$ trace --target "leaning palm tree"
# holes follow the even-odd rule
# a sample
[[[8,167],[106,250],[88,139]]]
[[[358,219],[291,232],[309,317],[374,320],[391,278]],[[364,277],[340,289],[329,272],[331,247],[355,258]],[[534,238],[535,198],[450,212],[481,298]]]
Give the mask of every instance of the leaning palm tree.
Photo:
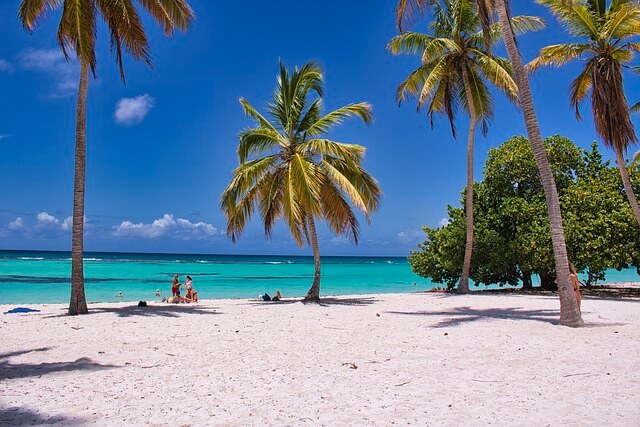
[[[466,222],[466,241],[462,271],[457,289],[458,293],[467,293],[472,253],[474,228],[473,209],[473,174],[475,129],[478,122],[482,122],[482,130],[485,135],[494,112],[492,95],[487,85],[487,80],[514,101],[517,97],[517,87],[510,74],[511,68],[507,60],[489,53],[486,47],[475,2],[468,0],[443,0],[433,4],[434,13],[431,28],[433,35],[407,32],[393,38],[387,47],[393,53],[416,53],[422,55],[421,65],[408,76],[398,88],[397,97],[399,104],[410,95],[418,96],[417,110],[425,107],[432,126],[434,113],[444,114],[448,118],[454,139],[456,135],[454,122],[457,106],[461,105],[470,117],[467,151]],[[541,28],[544,24],[540,18],[523,16],[514,18],[516,27],[523,30]],[[500,35],[495,25],[490,31],[489,44],[495,43]]]
[[[515,75],[518,88],[518,100],[524,115],[526,127],[533,153],[544,189],[549,218],[561,308],[560,321],[561,325],[576,327],[584,325],[571,283],[568,257],[557,188],[542,139],[536,114],[527,73],[522,60],[512,24],[509,4],[509,0],[476,0],[478,5],[485,38],[491,37],[489,27],[493,17],[497,14],[500,32],[506,48]],[[438,0],[399,0],[396,14],[398,25],[401,31],[404,23],[421,14]]]
[[[596,130],[606,146],[613,148],[626,194],[638,224],[640,224],[640,209],[631,184],[625,160],[625,155],[629,147],[638,141],[631,118],[623,83],[623,68],[628,67],[633,57],[634,51],[640,52],[640,43],[630,41],[640,35],[640,2],[629,0],[619,0],[611,2],[607,8],[607,0],[575,0],[572,5],[560,0],[537,0],[542,4],[547,6],[572,35],[586,39],[584,42],[550,45],[540,50],[539,56],[528,64],[528,68],[533,71],[542,66],[562,66],[576,59],[582,59],[582,70],[570,87],[570,103],[575,109],[576,117],[581,120],[579,105],[591,91],[591,103]]]
[[[256,208],[260,213],[267,238],[271,237],[273,225],[278,218],[283,218],[296,242],[301,246],[310,245],[313,251],[315,270],[313,283],[305,298],[304,302],[318,302],[320,295],[320,257],[316,220],[324,220],[332,232],[349,238],[357,244],[359,236],[359,222],[349,201],[370,220],[370,214],[376,211],[380,203],[381,191],[376,181],[362,166],[365,150],[363,146],[332,141],[326,138],[326,133],[348,117],[360,117],[366,124],[372,121],[371,106],[365,102],[350,104],[323,115],[323,75],[321,69],[312,61],[296,69],[290,74],[282,62],[273,101],[267,104],[267,116],[263,115],[242,97],[240,102],[247,116],[255,119],[256,125],[241,132],[238,149],[239,165],[233,172],[233,178],[221,196],[221,208],[228,220],[227,233],[234,242],[243,231]]]
[[[75,156],[74,197],[72,237],[72,282],[70,303],[68,313],[72,315],[88,313],[84,287],[83,252],[85,182],[86,170],[86,103],[90,71],[95,77],[96,73],[96,55],[95,50],[98,14],[102,17],[110,33],[111,44],[121,76],[124,82],[123,50],[136,60],[141,60],[151,66],[151,60],[148,41],[139,15],[133,0],[22,0],[19,7],[19,18],[27,31],[33,31],[45,17],[48,10],[62,9],[60,22],[58,27],[57,42],[68,61],[73,53],[77,56],[80,68],[80,77],[76,109],[76,133]],[[140,4],[147,10],[167,35],[172,35],[175,29],[186,30],[193,17],[193,12],[185,0],[140,0]]]

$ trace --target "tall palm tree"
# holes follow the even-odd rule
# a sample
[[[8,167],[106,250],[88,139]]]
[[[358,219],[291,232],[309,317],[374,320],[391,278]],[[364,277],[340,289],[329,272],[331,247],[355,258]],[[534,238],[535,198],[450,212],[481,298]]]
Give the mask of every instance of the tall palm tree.
[[[638,141],[631,118],[623,83],[623,68],[629,66],[635,52],[640,52],[640,43],[630,41],[640,34],[640,3],[632,0],[618,0],[610,2],[607,8],[607,0],[575,0],[572,5],[560,0],[537,0],[549,9],[568,30],[573,35],[587,39],[583,42],[551,45],[541,49],[538,57],[528,64],[528,68],[535,72],[540,66],[562,66],[575,59],[583,59],[581,72],[572,83],[570,89],[570,104],[575,107],[576,117],[581,120],[579,106],[591,90],[591,103],[596,130],[606,146],[612,147],[615,153],[624,188],[638,224],[640,224],[640,209],[631,184],[624,156],[631,145]]]
[[[284,219],[293,237],[300,246],[307,244],[312,247],[315,271],[313,283],[305,298],[304,302],[318,302],[320,295],[320,254],[315,220],[325,220],[331,231],[349,238],[357,244],[359,236],[359,222],[349,201],[370,220],[370,214],[376,211],[380,203],[381,191],[376,181],[362,166],[365,150],[363,146],[332,141],[326,138],[326,133],[349,117],[357,117],[369,124],[372,120],[371,106],[365,102],[350,104],[323,115],[323,71],[312,61],[299,68],[295,67],[291,75],[282,62],[272,102],[267,104],[267,116],[263,115],[242,97],[240,102],[247,116],[255,119],[256,125],[241,132],[238,149],[239,165],[233,172],[233,178],[221,196],[221,208],[228,218],[227,232],[234,242],[239,237],[256,208],[261,216],[267,238],[271,236],[273,225],[278,218]]]
[[[84,287],[83,253],[85,184],[86,168],[86,103],[90,71],[95,77],[96,73],[96,57],[95,50],[98,14],[102,17],[110,33],[111,44],[121,76],[124,82],[123,50],[136,60],[140,60],[151,66],[150,47],[139,15],[133,0],[22,0],[19,7],[19,18],[27,31],[33,31],[46,16],[48,11],[62,9],[60,22],[58,27],[57,42],[68,61],[72,53],[77,56],[80,68],[80,77],[76,109],[76,134],[75,157],[74,196],[72,238],[72,281],[70,303],[68,313],[71,315],[88,313]],[[193,18],[193,12],[185,0],[139,0],[143,8],[147,10],[167,35],[172,35],[175,29],[186,30]]]
[[[561,310],[560,324],[573,327],[583,326],[582,318],[571,283],[568,257],[557,188],[549,163],[541,135],[533,101],[527,73],[525,69],[515,37],[515,33],[511,23],[511,15],[509,5],[509,0],[477,0],[485,37],[488,37],[488,26],[497,12],[500,31],[515,75],[518,88],[518,99],[524,115],[526,128],[534,157],[539,171],[544,190],[550,223],[552,243],[555,262]],[[437,0],[399,0],[396,12],[397,19],[400,29],[407,18],[414,17],[422,13]]]
[[[515,102],[517,95],[517,87],[511,76],[511,67],[506,59],[493,55],[486,49],[475,2],[468,0],[444,0],[433,4],[434,20],[431,24],[433,35],[407,32],[393,38],[387,47],[393,53],[419,53],[422,57],[421,65],[404,80],[398,89],[397,98],[400,103],[410,95],[418,96],[418,111],[428,104],[427,113],[433,126],[433,113],[445,114],[449,120],[454,139],[456,135],[454,121],[457,108],[460,104],[470,117],[467,152],[466,219],[466,241],[462,273],[457,289],[458,293],[467,293],[473,245],[474,224],[473,215],[473,168],[475,129],[478,122],[483,122],[482,132],[486,133],[494,112],[492,95],[485,81],[490,82]],[[515,17],[516,27],[522,29],[540,29],[544,24],[538,17]],[[495,25],[490,31],[489,44],[496,42],[500,35]]]

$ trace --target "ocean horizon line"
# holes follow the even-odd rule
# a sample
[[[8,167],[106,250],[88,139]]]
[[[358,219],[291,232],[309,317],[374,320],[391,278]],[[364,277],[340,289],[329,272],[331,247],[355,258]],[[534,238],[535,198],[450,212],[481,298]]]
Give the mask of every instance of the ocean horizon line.
[[[236,256],[257,257],[284,257],[307,258],[313,258],[312,254],[307,255],[279,254],[251,254],[229,253],[202,253],[180,252],[155,252],[133,251],[115,251],[93,250],[85,250],[82,254],[115,254],[148,255],[179,256],[183,255],[190,256],[227,256],[232,257]],[[66,254],[71,255],[71,250],[28,249],[8,249],[0,248],[0,252],[29,253],[37,252],[39,253]],[[402,258],[407,259],[409,255],[405,255],[321,255],[322,259],[329,257],[334,258]]]

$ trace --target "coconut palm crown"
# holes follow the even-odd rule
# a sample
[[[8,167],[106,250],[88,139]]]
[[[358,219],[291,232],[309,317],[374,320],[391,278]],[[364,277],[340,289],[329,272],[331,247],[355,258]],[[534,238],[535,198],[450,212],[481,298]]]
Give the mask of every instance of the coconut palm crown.
[[[552,66],[559,67],[577,59],[583,60],[582,70],[570,86],[570,104],[574,106],[577,118],[581,119],[579,107],[590,92],[591,103],[595,128],[605,145],[614,149],[625,189],[637,221],[640,225],[640,210],[628,177],[624,156],[629,147],[637,142],[637,136],[630,115],[630,110],[625,93],[623,82],[623,69],[629,66],[635,52],[640,54],[640,43],[632,40],[640,34],[640,3],[636,0],[617,0],[609,2],[605,0],[583,0],[570,3],[560,0],[537,0],[548,8],[574,37],[585,39],[580,42],[551,45],[541,49],[538,57],[528,64],[528,68],[533,71],[542,66]]]
[[[262,114],[242,97],[240,102],[247,116],[255,120],[256,126],[241,131],[238,149],[239,165],[233,172],[233,178],[221,196],[221,208],[228,220],[227,233],[235,241],[242,233],[256,208],[261,216],[266,236],[270,238],[275,221],[280,218],[284,219],[293,237],[300,246],[311,245],[314,254],[315,268],[314,282],[306,298],[307,301],[318,301],[320,286],[320,255],[315,220],[324,220],[330,230],[336,234],[346,236],[357,244],[359,237],[359,224],[352,205],[362,211],[368,222],[371,214],[377,210],[380,202],[381,191],[376,181],[362,166],[365,150],[364,146],[337,142],[326,138],[325,134],[349,117],[357,117],[369,124],[372,120],[372,108],[365,102],[350,104],[323,115],[323,73],[317,64],[309,62],[299,68],[295,67],[291,74],[281,62],[273,100],[267,104],[266,115]]]

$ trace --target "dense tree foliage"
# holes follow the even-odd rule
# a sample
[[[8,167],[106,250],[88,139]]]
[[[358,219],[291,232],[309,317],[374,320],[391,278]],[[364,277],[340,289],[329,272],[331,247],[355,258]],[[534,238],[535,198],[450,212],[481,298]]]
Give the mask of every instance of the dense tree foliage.
[[[532,286],[534,274],[539,276],[542,286],[553,288],[555,277],[550,231],[543,190],[528,141],[523,137],[515,137],[490,151],[484,170],[484,180],[475,184],[476,198],[476,231],[471,276],[476,284],[491,284]],[[568,254],[578,270],[587,273],[587,285],[604,279],[605,270],[612,268],[620,269],[632,266],[640,269],[640,231],[626,198],[621,180],[615,168],[603,160],[595,142],[590,150],[581,150],[566,138],[555,136],[545,140],[547,153],[559,191],[565,222]],[[413,251],[409,259],[415,273],[453,288],[458,281],[464,253],[465,221],[463,208],[449,207],[449,224],[441,228],[425,228],[427,238],[418,251]],[[640,167],[636,165],[629,170],[634,187],[640,190]]]

